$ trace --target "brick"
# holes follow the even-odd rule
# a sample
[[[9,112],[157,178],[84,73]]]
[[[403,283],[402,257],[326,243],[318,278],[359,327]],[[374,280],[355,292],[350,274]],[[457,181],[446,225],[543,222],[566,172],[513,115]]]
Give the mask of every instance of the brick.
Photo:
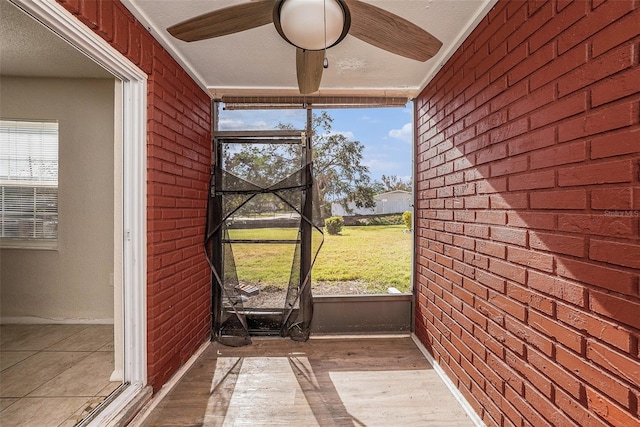
[[[554,53],[554,49],[552,45],[546,45],[527,57],[527,58],[519,62],[517,66],[513,67],[507,76],[509,85],[512,85],[541,68],[553,60]]]
[[[640,363],[626,355],[612,349],[593,340],[588,340],[587,344],[586,355],[588,359],[604,368],[612,374],[621,378],[631,384],[636,384],[640,375]]]
[[[553,272],[554,262],[554,257],[548,254],[542,253],[520,248],[512,247],[507,247],[507,260],[518,264],[526,266],[531,268],[548,272]]]
[[[531,209],[585,209],[587,205],[587,193],[583,190],[564,190],[562,191],[532,192],[530,196]]]
[[[553,85],[548,85],[540,89],[535,90],[518,100],[508,107],[508,115],[509,121],[535,110],[554,101],[555,95],[555,89]],[[523,83],[521,86],[526,87]]]
[[[526,311],[525,306],[518,302],[510,299],[499,293],[489,291],[488,301],[497,308],[521,321],[525,321],[526,315]]]
[[[552,104],[530,115],[531,130],[554,123],[586,111],[587,107],[587,96],[586,92],[581,92],[559,99]]]
[[[592,190],[591,193],[591,208],[598,210],[631,210],[633,206],[633,192],[631,188],[606,188],[608,189]],[[606,212],[603,214],[607,215],[610,214]]]
[[[507,285],[506,295],[528,306],[549,315],[553,314],[554,303],[547,297],[537,293],[518,284],[510,282]]]
[[[516,229],[505,227],[491,226],[491,239],[499,242],[508,243],[521,246],[527,246],[527,231],[525,230]]]
[[[476,124],[477,133],[482,134],[492,129],[497,128],[504,125],[507,121],[507,113],[505,110],[501,110],[494,113],[488,115],[484,115]],[[495,147],[493,151],[498,151]]]
[[[491,211],[485,210],[487,211],[480,211],[476,212],[476,221],[479,223],[498,225],[505,225],[507,217],[505,212],[495,211]],[[487,199],[487,207],[488,205],[488,197]]]
[[[508,177],[508,185],[509,191],[553,188],[555,184],[555,170],[550,170],[548,171],[540,171],[517,175]]]
[[[512,318],[506,318],[505,323],[506,329],[527,343],[540,351],[547,356],[551,357],[553,350],[553,346],[550,340],[545,337],[530,327]],[[544,383],[547,387],[547,381],[545,378]]]
[[[536,151],[530,154],[530,165],[531,169],[537,169],[585,161],[587,157],[587,144],[583,141],[577,141],[579,142],[563,144],[546,149]]]
[[[555,390],[555,404],[570,417],[580,426],[610,427],[596,415],[590,412],[580,401],[566,393],[563,389],[556,387]]]
[[[492,209],[526,209],[528,206],[528,198],[526,193],[504,193],[500,194],[490,195],[490,205]]]
[[[510,226],[532,229],[537,229],[552,230],[556,229],[556,219],[557,215],[553,213],[533,212],[525,212],[515,211],[513,212],[508,212],[507,224]]]
[[[621,298],[612,294],[607,294],[595,291],[591,291],[589,295],[589,302],[591,309],[595,312],[603,315],[615,320],[616,322],[620,322],[640,330],[640,316],[637,315],[640,310],[640,303],[636,300]]]
[[[509,51],[510,51],[519,46],[523,46],[523,43],[533,34],[547,22],[551,20],[554,14],[552,2],[537,2],[537,6],[534,6],[535,3],[527,2],[527,6],[530,8],[529,17],[507,40],[507,46]]]
[[[508,122],[501,126],[491,130],[490,135],[491,142],[494,144],[503,141],[511,139],[518,136],[526,133],[529,129],[529,119],[526,117],[518,119]]]
[[[499,342],[503,344],[507,350],[506,354],[510,351],[521,357],[525,354],[523,341],[512,334],[504,330],[503,327],[492,322],[488,322],[487,328],[487,332]],[[511,386],[520,390],[522,386],[522,381],[519,377],[512,375],[505,375],[504,373],[513,374],[511,367],[502,362],[496,356],[491,353],[487,353],[487,359],[494,359],[493,365],[500,367],[502,372],[497,373]]]
[[[479,282],[499,292],[504,292],[505,288],[505,280],[492,274],[485,272],[479,269],[476,273],[476,277]]]
[[[488,179],[480,181],[476,183],[476,190],[478,194],[501,193],[507,191],[507,178],[488,178]]]
[[[491,272],[499,276],[503,277],[521,284],[524,284],[526,281],[526,270],[519,266],[493,258],[489,259],[489,267]]]
[[[506,81],[506,77],[503,77],[492,82],[488,85],[482,88],[482,90],[476,95],[474,99],[470,100],[471,103],[475,102],[478,106],[481,106],[487,102],[493,99],[501,93],[508,87]]]
[[[600,137],[592,139],[590,142],[591,150],[591,158],[596,159],[627,154],[632,154],[637,153],[639,149],[638,145],[638,141],[640,141],[640,129],[633,129],[631,130],[622,132],[606,134]]]
[[[616,427],[626,427],[636,425],[638,424],[638,417],[630,414],[628,410],[624,410],[605,396],[599,393],[591,387],[587,387],[586,390],[588,406],[594,412],[604,418],[607,422]]]
[[[584,358],[570,351],[558,346],[556,353],[556,361],[583,382],[598,389],[620,403],[628,405],[628,388],[623,384],[613,378],[613,377]]]
[[[558,80],[558,96],[563,97],[575,91],[600,81],[614,74],[631,67],[633,63],[633,50],[632,46],[622,46],[584,65],[565,75]],[[607,85],[612,84],[607,81]]]
[[[621,216],[593,215],[571,214],[558,214],[558,231],[581,233],[587,233],[593,235],[628,237],[632,235],[634,231],[634,218]]]
[[[552,295],[560,300],[573,304],[580,307],[584,307],[586,303],[585,288],[583,285],[564,280],[548,274],[532,271],[528,271],[527,285],[531,288],[546,294]]]
[[[636,119],[637,113],[637,107],[632,103],[623,103],[598,109],[587,115],[569,120],[560,124],[558,130],[558,140],[561,142],[567,141],[621,128],[632,125]]]
[[[640,19],[640,9],[636,9],[635,11],[613,22],[599,33],[592,41],[592,55],[596,57],[625,42],[640,34],[640,27],[638,23]]]
[[[505,392],[505,396],[508,401],[512,403],[517,410],[528,423],[533,426],[539,426],[548,425],[548,421],[541,417],[539,413],[528,403],[526,399],[519,395],[514,393],[511,388],[507,388]]]
[[[519,104],[526,102],[526,99],[531,97],[531,95],[527,96],[528,89],[527,88],[526,82],[522,82],[517,85],[505,88],[497,95],[491,99],[489,106],[491,111],[497,111],[502,109],[507,106],[509,114],[507,116],[509,120],[511,120],[516,117],[510,115],[511,108],[510,104],[520,100]],[[553,93],[551,95],[553,98]]]
[[[586,5],[582,2],[573,2],[570,6],[564,9],[532,35],[529,40],[530,49],[534,51],[536,50],[558,36],[561,38],[563,33],[571,26],[585,16],[586,12]]]
[[[474,328],[473,332],[473,336],[476,337],[479,342],[484,345],[486,349],[501,358],[505,352],[503,346],[496,340],[487,333],[484,329],[480,328]],[[484,321],[486,322],[486,317],[483,317]]]
[[[529,132],[523,136],[513,139],[508,142],[508,151],[511,156],[550,146],[555,143],[555,128],[545,128]]]
[[[129,37],[130,22],[127,15],[116,5],[114,5],[114,36],[112,46],[125,55],[127,54]]]
[[[566,327],[555,319],[540,314],[534,311],[530,311],[528,319],[528,324],[535,329],[554,340],[561,343],[568,348],[578,353],[581,352],[583,344],[583,339],[581,334]],[[564,388],[568,391],[579,393],[579,390],[571,390]]]
[[[489,206],[489,197],[485,195],[483,196],[470,196],[464,198],[464,207],[467,209],[487,209]]]
[[[568,168],[563,168],[558,171],[558,184],[561,186],[569,186],[610,183],[629,182],[633,179],[633,166],[632,161],[621,161],[591,164],[584,166],[576,166]]]
[[[496,161],[491,162],[490,169],[491,177],[497,177],[505,175],[517,173],[527,171],[529,163],[527,155],[520,155],[522,156],[510,157],[502,160]]]
[[[504,55],[494,66],[489,69],[489,81],[494,82],[503,76],[527,58],[526,45],[519,45],[510,50],[509,55]],[[514,82],[507,76],[508,86],[513,86]],[[496,55],[500,52],[496,49]]]
[[[481,285],[478,281],[469,279],[463,279],[463,288],[475,295],[475,296],[486,300],[488,295],[488,291],[486,287]],[[475,269],[473,269],[473,270],[475,274]]]
[[[585,237],[564,235],[556,233],[547,233],[535,231],[530,231],[529,236],[529,243],[531,248],[539,250],[552,252],[556,254],[562,254],[580,257],[584,256],[585,252]]]
[[[607,79],[595,85],[591,89],[591,101],[593,108],[606,103],[614,101],[640,92],[640,67],[636,67],[629,70],[609,76]]]
[[[551,82],[555,81],[560,77],[565,74],[586,63],[588,56],[587,46],[583,45],[580,45],[556,57],[553,62],[549,64],[545,67],[537,71],[531,75],[529,80],[530,90],[535,90]],[[550,85],[550,87],[555,87],[555,85]]]
[[[589,258],[598,261],[606,262],[606,263],[634,268],[640,268],[640,244],[622,243],[593,239],[590,241],[589,254]]]
[[[632,340],[630,332],[624,329],[621,325],[610,322],[594,314],[583,311],[562,303],[557,303],[556,306],[557,319],[565,324],[577,329],[585,332],[591,336],[616,347],[626,352],[630,351]]]
[[[484,225],[464,224],[464,231],[465,235],[472,237],[481,238],[488,238],[489,234],[489,227]]]
[[[521,1],[517,1],[507,5],[507,18],[505,22],[499,26],[497,31],[489,38],[488,42],[490,51],[492,51],[499,45],[503,44],[506,46],[505,39],[514,31],[526,20],[526,8],[521,6],[525,4]]]
[[[547,357],[532,349],[527,352],[527,361],[534,367],[549,378],[552,382],[566,391],[575,399],[580,399],[581,386],[579,381],[556,363]]]
[[[97,2],[93,1],[82,0],[80,7],[80,12],[83,19],[87,26],[95,30],[98,26],[98,6]]]
[[[593,35],[634,8],[634,4],[633,0],[618,0],[605,3],[595,11],[589,14],[579,22],[572,26],[571,30],[561,34],[558,38],[558,51],[563,52]]]

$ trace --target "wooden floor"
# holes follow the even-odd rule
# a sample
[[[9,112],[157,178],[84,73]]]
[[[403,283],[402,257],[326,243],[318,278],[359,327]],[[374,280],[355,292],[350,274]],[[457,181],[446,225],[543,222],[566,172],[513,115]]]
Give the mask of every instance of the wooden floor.
[[[213,342],[172,391],[166,396],[143,422],[144,426],[394,426],[472,426],[473,424],[409,336],[380,338],[312,339],[305,343],[297,343],[287,339],[255,339],[252,345],[239,348],[226,347]]]

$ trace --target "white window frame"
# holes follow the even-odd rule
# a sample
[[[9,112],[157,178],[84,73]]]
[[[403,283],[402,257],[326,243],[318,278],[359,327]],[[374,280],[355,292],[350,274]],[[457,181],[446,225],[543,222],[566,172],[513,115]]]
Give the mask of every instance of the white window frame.
[[[146,143],[147,75],[119,52],[86,26],[54,0],[10,0],[16,5],[34,17],[122,81],[122,105],[123,191],[123,292],[124,364],[123,379],[126,385],[122,392],[92,420],[90,425],[101,426],[117,423],[129,403],[144,396],[147,382],[146,292]]]
[[[0,248],[9,249],[39,249],[56,250],[58,242],[58,234],[56,229],[55,238],[49,238],[30,236],[32,237],[8,237],[4,235],[4,229],[0,234]],[[2,199],[0,202],[3,212],[5,208],[4,191],[4,187],[14,187],[27,188],[31,189],[35,192],[38,188],[55,188],[57,194],[58,184],[58,171],[56,171],[56,181],[48,180],[20,179],[16,177],[12,176],[5,178],[0,178],[0,196]],[[56,123],[56,161],[59,161],[59,126],[57,121],[45,120],[31,120],[0,117],[0,121],[9,122]],[[59,207],[57,204],[58,197],[56,193],[56,213],[55,211],[56,223],[58,220]],[[35,206],[33,210],[28,212],[35,216],[37,213]],[[6,220],[4,211],[3,216],[2,227],[4,228]],[[7,171],[11,174],[11,170]]]

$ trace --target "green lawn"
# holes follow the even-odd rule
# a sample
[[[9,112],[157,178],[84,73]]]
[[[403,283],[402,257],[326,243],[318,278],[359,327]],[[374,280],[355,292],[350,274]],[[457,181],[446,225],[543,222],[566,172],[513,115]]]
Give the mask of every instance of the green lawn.
[[[368,293],[386,293],[388,287],[393,286],[403,292],[410,292],[411,262],[411,234],[402,232],[406,229],[403,225],[388,225],[386,226],[362,226],[344,227],[340,235],[332,236],[325,233],[325,241],[318,257],[312,273],[314,281],[338,282],[343,281],[359,281],[367,284]],[[253,283],[270,284],[281,287],[288,283],[293,253],[293,245],[264,244],[234,244],[233,248],[239,280]],[[297,230],[268,229],[248,230],[229,230],[231,239],[295,238]]]

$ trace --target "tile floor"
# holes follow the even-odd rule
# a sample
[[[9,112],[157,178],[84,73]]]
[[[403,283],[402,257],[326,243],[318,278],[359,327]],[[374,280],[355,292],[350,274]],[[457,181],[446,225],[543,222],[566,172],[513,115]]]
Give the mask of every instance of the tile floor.
[[[0,325],[0,423],[1,427],[20,426],[72,426],[82,419],[119,386],[120,382],[109,382],[114,366],[113,325],[86,325],[66,324],[62,325]]]

